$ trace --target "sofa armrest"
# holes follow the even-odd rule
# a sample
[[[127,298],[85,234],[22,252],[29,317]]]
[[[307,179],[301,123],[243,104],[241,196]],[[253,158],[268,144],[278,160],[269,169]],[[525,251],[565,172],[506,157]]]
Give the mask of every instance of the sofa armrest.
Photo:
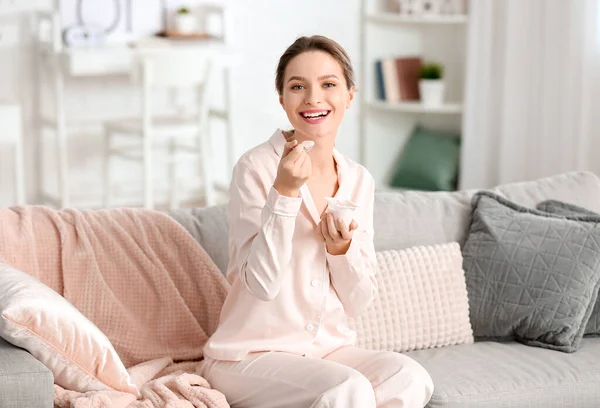
[[[53,408],[54,379],[52,373],[39,361],[26,351],[11,344],[0,338],[0,408]]]

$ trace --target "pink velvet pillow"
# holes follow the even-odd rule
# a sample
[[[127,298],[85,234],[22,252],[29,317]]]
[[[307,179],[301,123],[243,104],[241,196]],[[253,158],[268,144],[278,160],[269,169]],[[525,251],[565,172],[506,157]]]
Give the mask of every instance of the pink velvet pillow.
[[[28,351],[45,365],[54,375],[55,383],[66,389],[81,392],[107,390],[116,390],[139,395],[137,387],[133,384],[125,367],[107,337],[90,321],[65,299],[57,293],[33,277],[11,266],[0,263],[0,336],[9,342]]]

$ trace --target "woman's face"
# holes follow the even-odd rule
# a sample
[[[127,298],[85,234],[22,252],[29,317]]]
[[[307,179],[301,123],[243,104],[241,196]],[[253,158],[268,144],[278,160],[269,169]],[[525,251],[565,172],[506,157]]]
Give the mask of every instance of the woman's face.
[[[328,53],[320,51],[311,51],[302,53],[290,60],[284,74],[283,92],[280,96],[280,102],[296,132],[300,132],[312,139],[317,139],[329,136],[334,138],[344,115],[345,109],[350,107],[354,94],[354,89],[348,89],[343,70],[340,64]]]

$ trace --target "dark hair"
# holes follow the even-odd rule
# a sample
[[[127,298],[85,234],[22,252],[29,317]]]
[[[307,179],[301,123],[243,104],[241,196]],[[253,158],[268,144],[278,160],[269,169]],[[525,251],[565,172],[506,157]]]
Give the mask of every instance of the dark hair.
[[[295,57],[305,52],[312,51],[321,51],[327,53],[332,57],[341,65],[347,85],[349,90],[355,86],[354,71],[349,57],[345,50],[335,41],[323,36],[317,35],[308,37],[304,36],[297,38],[294,43],[288,47],[280,58],[276,72],[276,86],[277,92],[281,95],[283,91],[285,71],[290,61]]]

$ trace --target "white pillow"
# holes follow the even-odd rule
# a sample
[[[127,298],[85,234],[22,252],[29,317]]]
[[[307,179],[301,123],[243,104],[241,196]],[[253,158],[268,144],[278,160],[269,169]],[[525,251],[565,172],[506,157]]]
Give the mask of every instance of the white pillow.
[[[54,382],[65,389],[81,392],[107,390],[112,389],[139,395],[137,387],[133,384],[127,371],[107,337],[90,321],[63,297],[33,277],[9,265],[0,263],[0,336],[9,342],[28,351],[45,365],[54,374]]]
[[[414,247],[402,250],[390,250],[376,253],[380,271],[377,275],[379,294],[363,315],[349,322],[350,327],[356,331],[358,346],[369,349],[403,352],[414,350],[452,345],[473,343],[473,334],[469,316],[469,308],[465,277],[462,267],[462,255],[458,243],[451,243],[440,245]]]

